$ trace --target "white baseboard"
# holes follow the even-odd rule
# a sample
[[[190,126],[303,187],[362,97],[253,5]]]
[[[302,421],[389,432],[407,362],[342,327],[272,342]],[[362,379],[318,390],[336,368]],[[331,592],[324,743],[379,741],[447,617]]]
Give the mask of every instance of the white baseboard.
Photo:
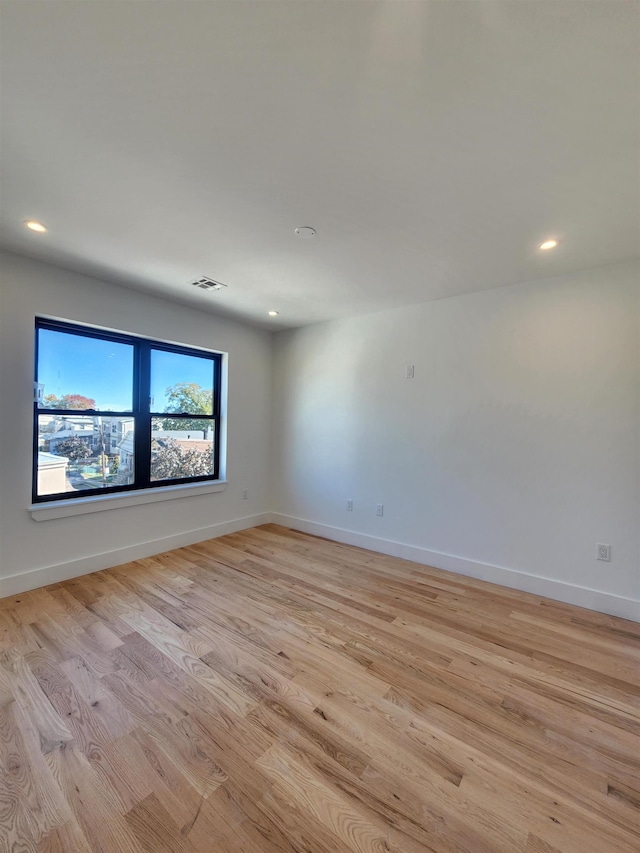
[[[119,549],[6,577],[0,579],[0,598],[11,596],[44,586],[88,574],[128,562],[271,522],[336,541],[460,574],[608,614],[640,622],[640,601],[510,569],[474,561],[303,519],[282,514],[269,512],[228,521]]]
[[[0,598],[8,597],[51,584],[88,574],[135,560],[151,556],[270,522],[273,516],[269,513],[262,513],[225,522],[161,538],[63,563],[40,568],[27,572],[0,578]]]
[[[640,601],[566,583],[552,579],[437,552],[336,527],[273,512],[270,519],[274,523],[339,542],[359,547],[482,580],[615,616],[640,622]]]

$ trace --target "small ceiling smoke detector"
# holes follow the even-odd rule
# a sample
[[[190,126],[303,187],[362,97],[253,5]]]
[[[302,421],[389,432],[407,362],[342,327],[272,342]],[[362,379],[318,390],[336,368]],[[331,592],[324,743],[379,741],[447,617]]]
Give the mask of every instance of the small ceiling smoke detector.
[[[269,316],[274,317],[279,315],[279,312],[274,310],[267,311]]]
[[[300,237],[306,239],[313,238],[316,234],[316,230],[309,226],[303,226],[295,228],[295,234]]]
[[[544,251],[549,250],[554,248],[558,245],[558,241],[552,238],[545,241],[539,244],[539,249]]]
[[[39,221],[32,220],[28,220],[24,222],[25,226],[34,232],[43,233],[47,232],[47,227]]]
[[[200,278],[190,281],[189,284],[204,290],[220,290],[228,286],[205,276],[200,277]]]

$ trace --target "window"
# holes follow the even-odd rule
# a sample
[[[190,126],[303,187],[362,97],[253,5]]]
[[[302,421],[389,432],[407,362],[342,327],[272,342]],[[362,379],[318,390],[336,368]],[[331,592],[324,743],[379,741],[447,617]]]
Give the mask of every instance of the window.
[[[220,414],[221,354],[60,322],[36,319],[36,399],[34,406],[33,502],[85,497],[110,492],[123,492],[218,479],[220,464]]]

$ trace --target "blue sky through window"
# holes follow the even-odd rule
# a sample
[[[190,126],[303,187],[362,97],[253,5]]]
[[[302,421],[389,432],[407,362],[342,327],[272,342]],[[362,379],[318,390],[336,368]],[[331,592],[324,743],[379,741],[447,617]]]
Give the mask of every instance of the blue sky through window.
[[[167,401],[167,389],[179,383],[192,383],[210,391],[213,387],[213,362],[209,359],[160,350],[151,350],[151,385],[152,411],[163,412]]]
[[[69,394],[77,394],[95,400],[97,409],[103,411],[132,411],[134,346],[128,344],[46,329],[39,329],[38,382],[44,386],[43,396],[54,395],[59,398]],[[161,411],[165,408],[167,389],[181,382],[194,383],[210,391],[213,387],[213,364],[211,360],[162,350],[152,350],[151,395],[154,399],[154,410]]]
[[[99,410],[131,411],[133,402],[133,346],[126,344],[44,329],[39,330],[38,382],[44,386],[43,392],[44,396],[52,394],[59,398],[68,394],[79,394],[94,400]]]

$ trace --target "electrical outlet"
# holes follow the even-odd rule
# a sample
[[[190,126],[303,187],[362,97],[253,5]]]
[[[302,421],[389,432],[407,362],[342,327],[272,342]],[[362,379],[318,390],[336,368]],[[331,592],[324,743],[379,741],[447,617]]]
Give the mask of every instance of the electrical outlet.
[[[611,545],[599,543],[597,545],[597,560],[609,562],[611,561]]]
[[[409,379],[413,379],[414,377],[414,365],[410,364],[412,365],[406,365],[406,378]]]
[[[353,500],[351,499],[347,499],[346,502],[346,511],[353,511]]]
[[[376,507],[376,516],[381,517],[383,516],[383,504],[377,504]]]
[[[242,492],[242,500],[248,500],[248,489],[243,489]]]

